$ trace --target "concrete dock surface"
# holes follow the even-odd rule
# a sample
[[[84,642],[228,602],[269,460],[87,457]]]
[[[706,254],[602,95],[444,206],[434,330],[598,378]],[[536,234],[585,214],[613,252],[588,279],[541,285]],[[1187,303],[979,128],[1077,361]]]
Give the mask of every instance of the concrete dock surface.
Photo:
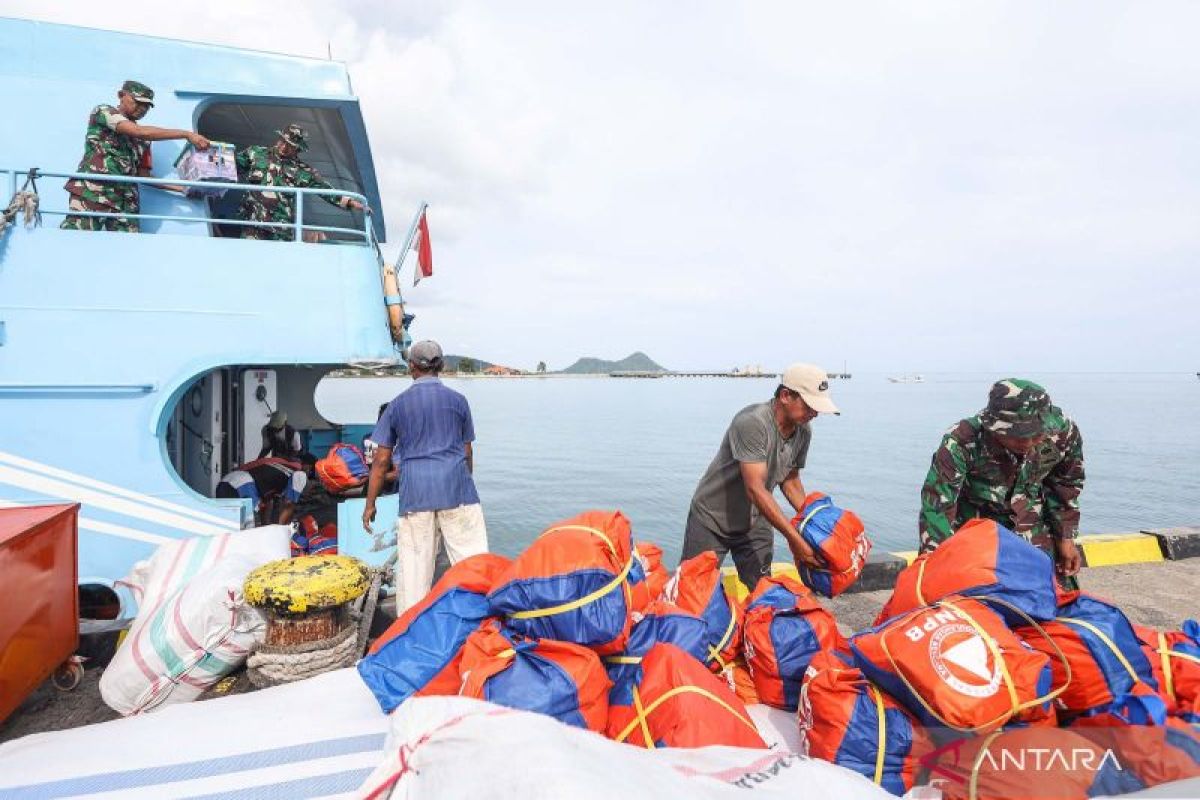
[[[1082,569],[1079,578],[1080,586],[1086,592],[1113,603],[1123,610],[1132,622],[1165,629],[1177,629],[1185,619],[1200,618],[1200,557],[1186,560],[1128,564]],[[890,590],[845,594],[824,603],[833,611],[845,633],[857,631],[870,626],[891,594]]]

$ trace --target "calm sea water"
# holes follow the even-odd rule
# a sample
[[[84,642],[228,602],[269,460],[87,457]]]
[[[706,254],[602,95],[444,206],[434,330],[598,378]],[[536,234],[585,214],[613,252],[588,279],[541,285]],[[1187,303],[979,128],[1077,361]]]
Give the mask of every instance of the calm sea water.
[[[745,405],[770,398],[775,382],[764,379],[612,379],[606,378],[450,379],[445,382],[469,398],[476,426],[475,473],[494,551],[515,555],[549,523],[589,508],[619,508],[632,520],[635,535],[661,544],[672,564],[678,554],[691,493],[713,455],[732,416]],[[1081,427],[1088,479],[1082,499],[1082,531],[1094,533],[1200,523],[1200,383],[1192,374],[1030,374]],[[822,490],[862,517],[880,550],[915,549],[919,489],[944,430],[983,405],[994,375],[927,375],[923,384],[890,384],[883,375],[862,374],[831,387],[843,415],[817,418],[803,482],[808,490]],[[317,407],[331,422],[373,423],[378,406],[411,384],[407,379],[330,379],[317,388]]]

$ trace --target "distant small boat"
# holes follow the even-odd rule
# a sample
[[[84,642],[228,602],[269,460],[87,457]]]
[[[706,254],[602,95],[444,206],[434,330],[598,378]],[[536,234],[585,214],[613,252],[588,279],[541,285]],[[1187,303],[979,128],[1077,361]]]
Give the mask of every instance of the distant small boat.
[[[924,377],[919,374],[888,376],[887,380],[892,383],[924,383]]]

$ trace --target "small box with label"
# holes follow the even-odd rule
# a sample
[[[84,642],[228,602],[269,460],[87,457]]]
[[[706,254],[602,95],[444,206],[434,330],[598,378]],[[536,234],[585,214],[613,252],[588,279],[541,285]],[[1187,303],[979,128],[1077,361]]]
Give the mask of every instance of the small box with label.
[[[221,183],[237,183],[237,177],[234,144],[212,141],[206,150],[198,151],[188,142],[174,164],[178,175],[182,180]],[[219,197],[225,194],[225,189],[214,186],[213,188],[188,187],[187,195],[192,196]]]

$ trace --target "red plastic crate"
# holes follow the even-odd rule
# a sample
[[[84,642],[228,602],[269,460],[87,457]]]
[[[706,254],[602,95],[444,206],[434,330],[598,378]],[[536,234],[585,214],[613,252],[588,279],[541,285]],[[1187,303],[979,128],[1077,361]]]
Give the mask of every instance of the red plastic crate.
[[[0,721],[4,720],[22,701],[76,651],[78,643],[77,538],[78,504],[0,508],[0,582],[5,598],[0,604]]]

